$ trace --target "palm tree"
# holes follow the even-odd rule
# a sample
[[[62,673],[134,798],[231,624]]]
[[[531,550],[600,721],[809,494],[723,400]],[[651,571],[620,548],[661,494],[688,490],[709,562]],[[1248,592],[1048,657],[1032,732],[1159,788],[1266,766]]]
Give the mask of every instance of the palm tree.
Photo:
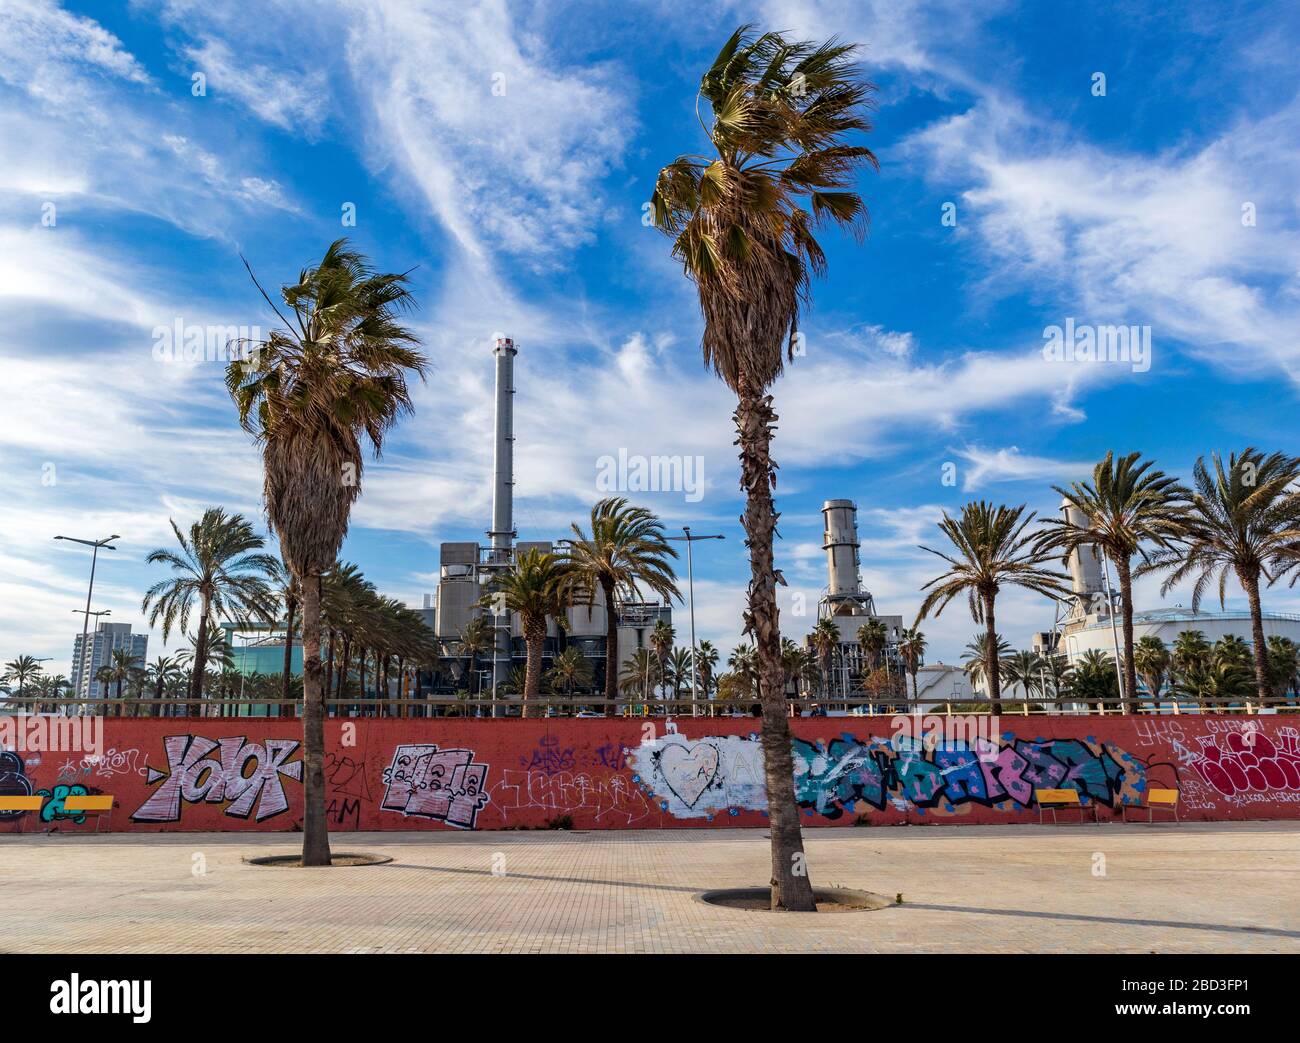
[[[956,557],[927,547],[921,547],[948,562],[950,569],[921,588],[929,591],[918,612],[917,624],[934,608],[936,618],[953,598],[965,593],[973,621],[986,625],[984,675],[988,683],[992,714],[1001,714],[999,662],[995,621],[995,599],[1003,585],[1019,586],[1054,599],[1067,595],[1066,576],[1043,568],[1052,556],[1039,537],[1025,531],[1035,518],[1034,512],[1025,515],[1025,505],[1013,508],[981,501],[965,504],[959,520],[945,513],[939,527],[956,548]]]
[[[557,690],[566,696],[571,696],[575,688],[588,686],[593,682],[594,672],[590,663],[578,646],[570,645],[553,658],[551,668],[546,676],[553,690]]]
[[[700,640],[696,649],[695,656],[696,671],[698,675],[700,687],[706,701],[710,698],[713,691],[716,687],[716,679],[715,674],[719,656],[717,648],[709,640]]]
[[[742,644],[734,648],[728,658],[728,668],[738,687],[749,698],[759,689],[759,671],[754,645]]]
[[[974,689],[986,680],[985,669],[986,665],[987,643],[986,635],[976,635],[965,647],[962,655],[963,671]],[[1013,650],[1010,644],[997,635],[996,640],[996,654],[1000,663],[1005,661],[1012,654]]]
[[[1085,652],[1074,665],[1070,678],[1069,694],[1072,699],[1087,703],[1099,703],[1105,706],[1111,705],[1119,696],[1119,684],[1113,659],[1105,653],[1095,648]]]
[[[477,669],[479,656],[489,651],[494,651],[496,646],[496,634],[489,620],[484,616],[477,616],[470,619],[462,629],[459,636],[459,654],[468,658],[468,674],[478,679],[475,689],[475,699],[481,699],[482,691],[482,679]]]
[[[281,559],[275,559],[275,565],[270,571],[271,583],[284,611],[285,623],[285,634],[280,698],[285,701],[278,708],[277,717],[294,717],[294,709],[291,702],[293,674],[292,659],[296,615],[301,603],[301,585],[291,569]]]
[[[1136,451],[1118,459],[1109,450],[1104,459],[1095,465],[1091,482],[1074,482],[1069,489],[1053,486],[1069,509],[1062,518],[1045,518],[1048,545],[1060,548],[1066,555],[1093,547],[1114,563],[1120,590],[1123,639],[1123,665],[1126,701],[1136,699],[1132,588],[1132,560],[1136,555],[1149,560],[1145,545],[1149,544],[1160,550],[1172,550],[1185,530],[1189,491],[1161,471],[1153,470],[1154,461],[1143,461]],[[1121,712],[1128,712],[1129,703],[1125,701]]]
[[[605,695],[607,716],[613,716],[619,689],[617,656],[620,599],[637,600],[642,585],[666,601],[680,596],[669,559],[676,559],[677,553],[665,539],[663,527],[656,515],[645,508],[631,506],[625,498],[606,498],[591,508],[589,536],[576,524],[571,525],[574,539],[567,542],[562,557],[572,576],[571,584],[575,602],[593,606],[599,591],[606,615]]]
[[[1037,654],[1028,650],[1019,650],[1001,660],[1001,668],[1005,673],[1007,680],[1013,687],[1019,685],[1024,695],[1025,702],[1029,701],[1035,689],[1042,691],[1043,685],[1042,672],[1044,665],[1042,658]]]
[[[691,656],[690,649],[683,647],[675,647],[662,662],[661,669],[666,682],[671,691],[671,696],[674,701],[681,700],[683,689],[689,687],[691,680]]]
[[[1171,650],[1171,668],[1173,679],[1198,669],[1207,664],[1212,655],[1212,648],[1202,631],[1196,630],[1179,631]]]
[[[657,658],[658,674],[662,681],[667,681],[667,661],[674,644],[675,636],[674,628],[666,620],[658,619],[652,629],[649,638],[649,644]]]
[[[696,286],[704,320],[703,357],[737,397],[736,424],[746,507],[743,518],[752,566],[745,625],[756,644],[772,847],[772,907],[812,912],[815,905],[803,853],[782,677],[776,585],[783,580],[772,559],[777,516],[772,495],[776,472],[769,448],[776,420],[769,391],[797,342],[801,308],[809,293],[812,276],[824,272],[827,259],[812,232],[829,222],[863,232],[867,207],[851,188],[861,166],[877,164],[868,148],[844,143],[847,134],[868,131],[867,107],[873,87],[861,79],[852,59],[856,48],[833,41],[820,44],[789,41],[772,32],[755,37],[746,25],[732,35],[702,79],[698,97],[712,109],[712,123],[705,127],[711,156],[682,156],[660,171],[652,198],[654,224],[673,238],[672,252]]]
[[[1140,639],[1134,647],[1133,658],[1136,674],[1143,682],[1151,699],[1158,709],[1160,703],[1160,694],[1170,673],[1173,657],[1159,636],[1147,635]]]
[[[636,648],[623,663],[619,681],[621,690],[632,694],[640,687],[642,700],[648,703],[651,699],[651,689],[659,680],[657,659],[649,648]]]
[[[63,697],[64,693],[70,688],[70,682],[66,676],[61,674],[54,675],[38,675],[36,682],[38,693],[42,698],[57,700]],[[50,702],[51,712],[59,713],[62,708],[55,702]],[[42,712],[44,707],[39,705],[38,712]],[[61,711],[67,713],[66,708]]]
[[[839,647],[841,639],[838,625],[831,617],[827,616],[818,620],[808,637],[816,654],[820,677],[821,692],[824,698],[829,698],[831,693],[830,680],[832,661],[835,652]]]
[[[874,672],[880,665],[880,656],[887,643],[887,631],[883,621],[873,617],[861,625],[855,633],[863,655],[867,661],[867,673]]]
[[[898,652],[901,658],[905,669],[912,679],[912,697],[914,704],[918,698],[917,687],[917,674],[927,646],[925,635],[917,628],[904,628],[901,632],[898,647]]]
[[[521,717],[529,717],[529,699],[535,704],[541,693],[542,661],[548,618],[562,619],[571,601],[568,570],[559,556],[532,548],[522,554],[517,555],[513,564],[499,579],[496,593],[499,597],[498,607],[519,614],[526,648],[526,678],[522,695]]]
[[[27,685],[42,674],[43,668],[40,661],[29,655],[21,655],[3,665],[5,682],[17,683],[17,690],[14,694],[20,699],[25,696]]]
[[[1212,471],[1200,457],[1194,468],[1194,487],[1183,546],[1157,552],[1136,574],[1170,569],[1161,589],[1162,596],[1185,578],[1196,577],[1192,595],[1192,611],[1197,612],[1204,593],[1216,577],[1221,607],[1226,607],[1226,583],[1231,572],[1247,596],[1251,617],[1254,666],[1259,699],[1268,697],[1267,657],[1259,590],[1261,576],[1271,584],[1281,575],[1300,566],[1300,496],[1294,488],[1300,477],[1300,458],[1277,453],[1266,456],[1252,447],[1239,454],[1230,454],[1226,467],[1217,453],[1212,454]]]
[[[1274,698],[1280,700],[1286,698],[1288,691],[1297,690],[1297,675],[1300,675],[1300,645],[1291,639],[1278,635],[1272,635],[1267,639],[1269,666],[1270,690]]]
[[[202,694],[202,681],[208,658],[207,639],[215,619],[230,618],[244,624],[254,618],[268,618],[273,610],[267,579],[276,559],[258,551],[266,544],[242,515],[227,515],[222,508],[211,507],[190,527],[188,539],[173,520],[169,520],[179,546],[179,553],[163,548],[152,551],[145,561],[168,565],[175,575],[152,586],[144,597],[142,609],[152,627],[161,620],[164,641],[175,627],[188,631],[190,615],[197,600],[199,610],[190,686],[189,715],[198,716]]]
[[[155,702],[151,716],[163,716],[161,702],[168,687],[183,673],[178,658],[160,655],[147,667],[147,681],[154,686],[154,694]]]
[[[111,682],[115,684],[115,697],[117,701],[114,716],[121,717],[126,715],[121,701],[123,685],[137,668],[140,661],[138,657],[123,649],[114,649],[110,655],[110,663],[104,668],[107,672]]]
[[[262,444],[266,514],[280,541],[281,557],[300,583],[304,664],[304,809],[303,866],[331,864],[325,810],[324,753],[324,701],[321,671],[321,575],[333,566],[347,530],[352,506],[361,490],[363,459],[361,437],[368,439],[377,457],[386,431],[411,407],[406,372],[423,375],[426,363],[414,334],[398,322],[398,314],[414,305],[403,274],[378,274],[341,238],[330,245],[319,264],[301,271],[297,284],[283,286],[280,297],[293,319],[287,318],[258,284],[259,291],[284,324],[247,357],[230,362],[226,384],[237,406],[241,424]]]

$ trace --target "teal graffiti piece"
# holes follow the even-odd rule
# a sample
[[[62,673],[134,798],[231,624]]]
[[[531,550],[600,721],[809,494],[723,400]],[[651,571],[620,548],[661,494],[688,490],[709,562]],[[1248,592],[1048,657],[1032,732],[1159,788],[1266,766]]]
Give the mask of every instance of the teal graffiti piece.
[[[43,822],[70,821],[76,824],[82,824],[87,819],[84,812],[68,812],[64,810],[64,801],[69,796],[75,795],[79,796],[88,795],[88,789],[82,784],[65,785],[55,785],[52,790],[40,789],[37,794],[47,799],[40,810],[40,817]]]

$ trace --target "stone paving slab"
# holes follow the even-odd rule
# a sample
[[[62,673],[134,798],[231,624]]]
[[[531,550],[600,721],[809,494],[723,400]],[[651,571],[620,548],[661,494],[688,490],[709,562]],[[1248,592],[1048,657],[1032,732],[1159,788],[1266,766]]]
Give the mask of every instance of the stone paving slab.
[[[294,851],[300,839],[294,834],[0,835],[0,865],[5,929],[0,950],[10,952],[751,952],[1300,952],[1300,824],[1279,823],[809,829],[805,835],[814,882],[904,895],[904,903],[880,911],[808,915],[739,912],[709,907],[694,897],[704,889],[765,884],[769,844],[762,830],[342,833],[333,835],[334,849],[380,853],[395,861],[381,866],[309,870],[249,866],[241,858]]]

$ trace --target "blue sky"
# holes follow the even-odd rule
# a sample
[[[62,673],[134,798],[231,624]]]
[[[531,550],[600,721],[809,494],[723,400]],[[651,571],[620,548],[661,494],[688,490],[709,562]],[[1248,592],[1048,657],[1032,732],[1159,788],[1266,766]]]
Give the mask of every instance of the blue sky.
[[[673,525],[726,533],[696,558],[700,636],[735,645],[746,576],[728,392],[700,366],[695,293],[641,213],[660,165],[702,147],[694,84],[737,23],[859,42],[880,103],[870,143],[882,165],[860,183],[873,217],[866,242],[825,235],[830,268],[805,324],[806,352],[776,386],[785,631],[804,634],[825,581],[818,507],[828,497],[859,502],[864,575],[881,611],[912,616],[935,565],[916,545],[936,540],[935,520],[974,496],[1054,510],[1050,485],[1078,478],[1109,448],[1142,451],[1183,476],[1199,454],[1254,445],[1294,452],[1300,313],[1299,14],[1289,4],[1133,4],[830,2],[583,4],[283,1],[263,4],[146,0],[120,5],[9,0],[0,11],[0,319],[0,658],[32,653],[66,673],[89,558],[53,535],[124,537],[98,575],[94,607],[141,626],[140,595],[159,575],[143,558],[212,503],[261,519],[259,457],[235,422],[218,362],[158,362],[155,326],[272,324],[240,264],[241,251],[267,285],[280,286],[344,233],[386,270],[413,269],[417,329],[434,366],[380,463],[369,466],[345,551],[385,592],[414,604],[436,584],[438,542],[479,538],[488,524],[492,410],[490,336],[500,330],[517,339],[517,525],[521,539],[558,536],[598,498],[598,459],[619,452],[703,457],[705,495],[635,494]],[[1045,361],[1043,331],[1065,322],[1151,326],[1151,368]],[[1018,647],[1052,622],[1050,603],[1009,590],[998,607],[1003,632]],[[925,625],[935,658],[954,659],[975,628],[958,604]],[[1265,606],[1296,609],[1295,592],[1278,590]],[[1147,583],[1138,603],[1154,608],[1158,591]]]

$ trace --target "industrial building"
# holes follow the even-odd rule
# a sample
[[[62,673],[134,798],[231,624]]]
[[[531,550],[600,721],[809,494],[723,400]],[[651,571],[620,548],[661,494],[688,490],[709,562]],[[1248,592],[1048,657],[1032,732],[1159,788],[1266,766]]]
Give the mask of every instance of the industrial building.
[[[437,593],[425,599],[426,620],[444,648],[444,665],[438,672],[421,677],[421,686],[438,693],[468,686],[472,692],[500,692],[515,667],[523,667],[526,655],[521,622],[517,613],[493,613],[490,601],[495,578],[511,566],[516,555],[535,549],[545,553],[554,552],[562,541],[518,541],[513,519],[514,371],[518,351],[510,337],[495,340],[495,427],[492,517],[485,544],[474,542],[441,543]],[[550,622],[543,652],[543,669],[565,647],[579,647],[593,668],[593,691],[603,689],[608,624],[603,604],[569,608],[563,629]],[[653,601],[635,601],[619,605],[617,661],[620,665],[638,648],[648,647],[651,632],[659,619],[671,624],[671,606]],[[486,618],[496,636],[494,651],[481,657],[460,653],[461,638],[472,618]]]
[[[824,520],[823,545],[827,560],[828,584],[818,603],[817,619],[829,618],[835,623],[840,635],[839,649],[832,659],[831,696],[860,697],[863,677],[869,672],[869,664],[857,637],[857,630],[870,619],[878,619],[885,627],[886,641],[881,660],[891,673],[901,674],[903,668],[897,647],[904,627],[902,615],[883,615],[877,612],[872,594],[865,589],[860,570],[860,542],[858,536],[856,503],[847,499],[825,500],[822,510]]]
[[[1040,654],[1064,655],[1069,663],[1077,663],[1089,651],[1101,651],[1117,662],[1123,654],[1122,617],[1119,592],[1112,581],[1109,561],[1091,545],[1083,545],[1066,558],[1071,584],[1071,598],[1059,608],[1051,630],[1034,634],[1032,648]],[[1145,610],[1134,608],[1134,643],[1151,635],[1170,647],[1183,631],[1200,631],[1211,644],[1230,634],[1252,644],[1250,613],[1243,611],[1192,611],[1179,605],[1173,607]],[[1265,636],[1282,635],[1300,644],[1300,615],[1264,611],[1262,619]],[[1084,523],[1076,508],[1063,501],[1061,511],[1074,524]]]

